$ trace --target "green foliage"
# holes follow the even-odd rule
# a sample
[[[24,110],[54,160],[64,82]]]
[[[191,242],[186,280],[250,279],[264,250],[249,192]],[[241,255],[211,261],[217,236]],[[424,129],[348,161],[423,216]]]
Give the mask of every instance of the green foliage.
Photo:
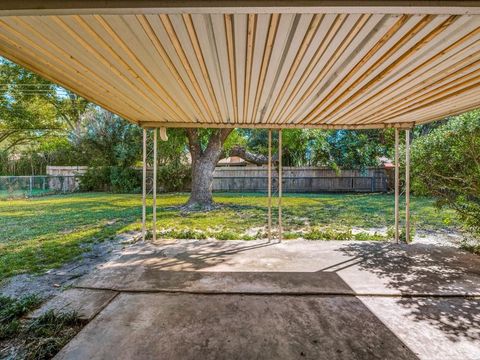
[[[166,165],[170,164],[173,162],[178,162],[183,164],[187,164],[187,157],[188,149],[187,140],[184,129],[171,128],[167,130],[168,141],[158,141],[158,163],[160,167]],[[153,136],[151,132],[147,132],[148,136],[150,137],[149,141],[151,144],[151,137]]]
[[[0,175],[15,175],[19,176],[24,175],[38,175],[45,174],[46,165],[74,165],[85,163],[87,159],[82,159],[74,145],[65,138],[50,137],[52,138],[44,138],[33,146],[23,148],[20,156],[15,157],[15,153],[10,152],[6,150],[0,150]]]
[[[464,241],[461,245],[462,249],[475,254],[480,255],[480,244],[478,241],[473,243],[468,241]]]
[[[290,129],[282,131],[282,146],[284,162],[286,166],[302,166],[311,163],[311,154],[309,153],[311,145],[316,141],[318,134],[318,130]]]
[[[234,129],[227,138],[223,146],[224,152],[228,153],[231,148],[235,146],[246,146],[247,144],[247,140],[240,129]]]
[[[33,294],[16,299],[9,297],[0,296],[0,340],[5,340],[12,339],[21,340],[23,350],[21,351],[23,359],[39,360],[44,359],[51,359],[80,329],[86,323],[80,320],[75,312],[58,312],[51,310],[47,312],[35,319],[29,320],[22,320],[23,317],[41,304],[41,299]]]
[[[184,229],[175,230],[171,229],[171,230],[160,231],[160,235],[165,238],[176,239],[207,239],[207,234],[203,231],[200,230]]]
[[[386,236],[376,233],[372,234],[365,232],[360,232],[354,233],[350,230],[343,231],[330,228],[312,228],[309,232],[305,233],[302,237],[308,240],[371,240],[385,240],[388,238]]]
[[[323,162],[333,167],[352,169],[363,169],[370,166],[378,166],[378,157],[387,155],[389,149],[388,144],[385,140],[385,135],[384,130],[338,130],[336,131],[330,131],[328,135],[323,138],[324,144],[319,142],[315,156],[317,162]]]
[[[285,166],[328,166],[335,169],[347,168],[352,169],[363,169],[370,166],[378,166],[378,157],[390,155],[393,139],[390,130],[324,130],[302,129],[288,129],[283,131],[282,139],[283,161]],[[264,129],[251,130],[247,129],[238,129],[239,134],[244,138],[243,142],[249,151],[266,155],[268,151],[268,131]],[[278,146],[278,135],[274,130],[272,146],[275,153]]]
[[[425,136],[418,137],[412,144],[411,154],[412,164],[413,189],[418,194],[433,195],[437,200],[438,207],[446,206],[455,210],[466,227],[475,234],[480,234],[480,111],[476,110],[459,116],[453,117],[443,125],[434,129]]]
[[[117,166],[125,168],[131,166],[140,158],[142,142],[141,139],[141,129],[137,126],[105,110],[98,109],[89,113],[85,133],[79,141],[79,146],[84,153],[88,154],[90,159],[89,166]]]
[[[20,319],[29,312],[38,306],[42,302],[36,295],[31,295],[16,299],[4,296],[0,296],[0,340],[9,339],[19,334],[21,328]]]
[[[110,174],[110,167],[105,166],[103,167],[90,167],[83,175],[80,179],[80,191],[109,191],[111,183]]]
[[[131,193],[140,192],[141,188],[141,174],[138,170],[128,167],[127,168],[116,166],[104,166],[100,167],[90,167],[84,175],[80,179],[80,191],[109,191],[117,193]]]
[[[31,149],[46,141],[65,137],[67,130],[71,141],[75,142],[77,137],[82,131],[84,115],[93,105],[81,97],[64,89],[17,65],[0,57],[0,147],[4,149],[21,150],[26,146]]]
[[[410,236],[407,242],[407,235],[404,227],[399,228],[399,241],[409,243],[412,241],[415,235],[415,230],[413,226],[412,226],[410,230]],[[387,238],[391,239],[395,239],[395,228],[393,227],[389,227],[387,231]]]
[[[0,146],[7,149],[27,143],[32,142],[52,132],[52,129],[60,128],[56,116],[56,111],[54,105],[48,100],[54,93],[54,89],[53,85],[45,81],[36,75],[4,59],[0,58]]]
[[[77,313],[72,311],[66,312],[58,312],[53,310],[49,310],[39,317],[28,322],[23,330],[25,339],[25,347],[26,353],[25,360],[47,360],[53,358],[77,333],[86,323],[78,317]]]
[[[110,182],[112,187],[111,191],[119,193],[137,193],[141,192],[141,175],[139,171],[130,167],[124,167],[114,166],[110,168]]]
[[[158,168],[158,181],[160,186],[167,192],[177,192],[186,190],[191,180],[191,167],[183,162],[177,161],[172,161]]]
[[[140,172],[133,168],[141,153],[141,130],[138,126],[134,125],[119,117],[104,110],[98,110],[90,113],[90,119],[87,125],[85,134],[79,141],[79,146],[84,154],[88,154],[90,158],[88,172],[80,179],[80,188],[84,191],[92,191],[133,192],[139,192],[141,187]]]
[[[7,60],[0,58],[0,149],[2,161],[0,165],[0,175],[34,175],[45,174],[45,166],[50,165],[83,165],[88,158],[79,153],[76,148],[78,138],[82,132],[85,119],[85,113],[90,109],[95,108],[88,101],[50,82]]]

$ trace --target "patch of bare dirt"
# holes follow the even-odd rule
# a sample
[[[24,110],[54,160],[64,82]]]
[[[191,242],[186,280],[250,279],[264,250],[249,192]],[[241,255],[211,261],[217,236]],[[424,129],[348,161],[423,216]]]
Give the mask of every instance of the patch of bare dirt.
[[[23,274],[12,277],[0,284],[0,295],[16,298],[30,294],[34,294],[46,300],[56,295],[73,284],[78,278],[88,273],[101,266],[112,259],[118,257],[125,248],[136,241],[139,237],[139,232],[132,232],[119,235],[113,239],[91,244],[89,244],[90,249],[83,254],[76,260],[66,264],[59,268],[52,269],[40,275],[30,274]]]

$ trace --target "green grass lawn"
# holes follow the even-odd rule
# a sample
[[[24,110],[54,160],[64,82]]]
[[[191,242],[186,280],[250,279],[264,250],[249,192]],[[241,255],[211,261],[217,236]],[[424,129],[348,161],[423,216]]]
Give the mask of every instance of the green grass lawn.
[[[140,229],[141,213],[141,196],[128,194],[85,193],[16,200],[0,201],[0,280],[19,273],[38,272],[58,266],[74,258],[86,250],[89,244],[100,241],[125,231]],[[225,206],[211,212],[182,214],[177,207],[187,200],[187,194],[166,194],[158,197],[157,226],[163,237],[190,238],[212,237],[225,240],[233,238],[251,239],[263,234],[267,211],[267,200],[263,194],[216,194],[215,200]],[[381,194],[361,194],[355,195],[323,194],[319,195],[291,194],[283,197],[283,224],[287,237],[300,229],[316,229],[326,227],[343,232],[353,227],[368,229],[393,225],[393,196]],[[435,209],[432,199],[412,197],[412,222],[417,229],[434,230],[456,225],[453,211]],[[274,208],[274,224],[276,219]]]

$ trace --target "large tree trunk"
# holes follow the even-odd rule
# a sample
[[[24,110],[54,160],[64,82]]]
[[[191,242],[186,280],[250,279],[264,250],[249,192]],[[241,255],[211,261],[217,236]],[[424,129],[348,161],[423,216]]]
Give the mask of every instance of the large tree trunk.
[[[203,149],[201,144],[198,129],[186,129],[192,161],[192,184],[190,197],[185,207],[188,210],[208,210],[213,208],[214,204],[212,194],[213,173],[222,153],[223,145],[227,137],[231,133],[232,129],[222,129],[214,130],[210,137],[207,145]]]

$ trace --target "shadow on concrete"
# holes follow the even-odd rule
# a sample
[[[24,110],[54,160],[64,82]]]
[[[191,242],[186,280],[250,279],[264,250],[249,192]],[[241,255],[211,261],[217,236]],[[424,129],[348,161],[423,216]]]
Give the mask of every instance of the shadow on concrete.
[[[384,281],[389,288],[399,290],[403,294],[395,302],[407,309],[414,320],[426,322],[440,330],[452,341],[458,341],[462,338],[473,340],[480,340],[480,301],[470,296],[468,290],[462,292],[462,286],[467,285],[478,293],[480,289],[480,275],[479,258],[474,255],[468,254],[453,248],[419,244],[412,244],[408,245],[361,243],[352,243],[343,246],[337,250],[353,258],[321,270],[332,271],[339,271],[354,265],[360,269],[373,273]],[[436,296],[414,297],[408,296],[417,293],[429,292],[433,287],[439,289],[449,288],[458,294],[451,296]]]
[[[407,345],[355,296],[304,296],[295,296],[278,293],[270,295],[235,293],[224,289],[220,294],[166,292],[162,293],[131,292],[122,293],[64,348],[57,359],[149,359],[154,358],[177,359],[276,359],[373,360],[417,360],[417,356]],[[172,277],[172,285],[186,288],[190,285],[177,280],[186,274],[197,276],[196,280],[203,282],[213,273],[185,271],[175,272],[166,270],[156,271],[150,269],[157,277]],[[348,291],[349,287],[335,272],[328,273],[310,273],[310,277],[326,275],[335,285]],[[300,282],[307,273],[277,273],[277,279],[290,278]],[[269,272],[245,273],[234,273],[244,277],[253,276],[258,284],[259,277],[268,277]],[[230,277],[233,273],[217,272],[218,280]]]
[[[469,293],[480,293],[480,258],[451,248],[428,245],[399,245],[374,242],[287,242],[278,246],[274,243],[234,241],[169,241],[156,244],[139,244],[128,249],[126,253],[80,281],[78,287],[113,290],[128,293],[132,310],[127,312],[128,317],[118,323],[120,328],[136,318],[147,319],[152,313],[161,318],[148,332],[155,333],[156,327],[170,322],[170,315],[164,313],[164,303],[157,301],[155,297],[177,296],[178,306],[172,303],[170,311],[177,317],[179,308],[183,314],[191,313],[192,319],[184,317],[171,322],[180,333],[171,332],[171,343],[210,341],[218,335],[216,349],[201,349],[213,352],[199,353],[215,356],[215,350],[228,348],[234,355],[236,350],[222,340],[238,337],[237,347],[247,346],[252,359],[261,357],[256,351],[263,346],[258,340],[266,341],[274,354],[288,354],[277,358],[295,358],[300,353],[313,354],[316,359],[406,359],[426,358],[437,350],[442,354],[451,350],[453,358],[475,358],[473,350],[480,340],[480,300],[468,298]],[[116,334],[117,315],[129,308],[126,303],[114,311],[115,300],[107,309],[110,315],[101,316],[90,325],[96,327],[72,351],[93,340],[96,331],[108,331],[112,345],[126,334]],[[251,329],[276,328],[278,337],[254,338]],[[282,303],[269,313],[263,304]],[[279,350],[278,341],[297,345]],[[313,339],[323,344],[323,351],[313,345]],[[145,301],[142,314],[136,301]],[[171,345],[165,344],[164,352],[173,351]],[[234,331],[225,319],[237,324]],[[141,351],[137,344],[128,341],[129,345]],[[331,349],[341,350],[340,354],[330,353]],[[190,329],[197,339],[189,338]],[[302,321],[284,321],[297,317]],[[218,318],[218,327],[210,320]],[[202,336],[201,329],[211,329]],[[169,332],[170,328],[162,328],[162,332]],[[237,302],[244,304],[237,310]],[[312,343],[305,343],[305,339],[312,339]],[[197,298],[202,300],[195,306]],[[389,345],[394,351],[386,350]]]
[[[161,247],[153,245],[138,245],[146,248],[136,251],[135,246],[132,251],[123,255],[115,261],[115,267],[126,266],[145,265],[158,270],[179,269],[187,271],[193,271],[203,269],[227,262],[231,256],[242,252],[276,245],[272,242],[265,242],[249,244],[244,242],[224,241],[204,242],[206,241],[185,241],[185,245],[180,244],[172,241],[171,245],[160,243]]]

